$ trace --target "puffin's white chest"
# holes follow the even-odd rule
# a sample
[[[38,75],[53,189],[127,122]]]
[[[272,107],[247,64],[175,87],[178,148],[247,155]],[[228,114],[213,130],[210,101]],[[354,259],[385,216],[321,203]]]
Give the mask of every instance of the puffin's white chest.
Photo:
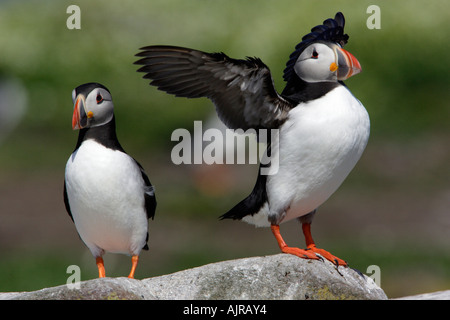
[[[278,173],[267,178],[267,190],[270,209],[270,215],[277,215],[279,220],[286,221],[307,214],[315,209],[328,199],[341,184],[356,164],[365,148],[369,137],[370,123],[367,112],[360,102],[344,87],[338,87],[319,99],[300,105],[292,110],[287,121],[280,129],[280,133],[278,151],[280,160]]]
[[[144,183],[139,169],[132,158],[123,152],[111,150],[91,140],[86,140],[77,151],[72,154],[67,163],[65,176],[68,198],[73,218],[80,237],[93,252],[103,250],[113,252],[132,254],[144,247],[147,233],[147,220],[144,205]]]

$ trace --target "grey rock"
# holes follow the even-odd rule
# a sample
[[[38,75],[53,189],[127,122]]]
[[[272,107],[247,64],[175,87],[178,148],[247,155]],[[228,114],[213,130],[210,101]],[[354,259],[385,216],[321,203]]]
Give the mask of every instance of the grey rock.
[[[151,292],[160,299],[187,299],[191,300],[206,299],[259,299],[263,300],[272,299],[294,299],[298,300],[313,299],[388,299],[382,290],[371,279],[350,268],[336,267],[328,261],[317,261],[301,259],[292,255],[278,254],[278,255],[240,259],[215,263],[168,275],[143,280]]]
[[[392,300],[450,300],[450,290],[444,290],[446,291],[441,291],[416,295],[403,297],[394,299]]]
[[[383,290],[376,285],[372,279],[350,268],[336,267],[328,261],[319,261],[307,260],[285,254],[279,254],[270,256],[247,258],[214,263],[162,276],[139,280],[124,278],[107,278],[90,280],[81,282],[79,289],[70,289],[65,285],[40,290],[32,292],[14,293],[0,293],[0,299],[55,300],[94,299],[157,300],[155,299],[174,300],[184,299],[189,300],[223,299],[238,300],[293,300],[318,299],[322,300],[339,299],[388,299]]]
[[[79,282],[80,287],[71,289],[67,285],[63,285],[55,287],[45,288],[37,291],[17,293],[6,293],[0,294],[0,299],[15,300],[130,300],[155,299],[147,293],[142,291],[144,289],[140,281],[138,280],[126,278],[104,278],[102,279],[96,279]]]

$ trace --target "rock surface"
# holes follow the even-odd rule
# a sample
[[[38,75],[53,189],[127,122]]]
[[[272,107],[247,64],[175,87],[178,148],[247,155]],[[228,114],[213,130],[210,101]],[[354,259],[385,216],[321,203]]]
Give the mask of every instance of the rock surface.
[[[32,292],[0,293],[0,299],[53,300],[73,300],[77,299],[100,300],[113,300],[117,299],[134,300],[178,300],[182,299],[191,300],[203,300],[207,299],[220,300],[224,299],[235,300],[262,300],[349,299],[387,299],[383,290],[376,285],[372,279],[350,268],[336,267],[328,261],[317,261],[301,259],[292,255],[279,254],[270,256],[247,258],[214,263],[162,276],[139,280],[124,278],[107,278],[81,281],[79,289],[71,289],[66,285],[48,288]]]
[[[450,300],[450,290],[444,290],[446,291],[441,291],[430,293],[421,294],[412,296],[408,296],[394,299],[395,300]]]

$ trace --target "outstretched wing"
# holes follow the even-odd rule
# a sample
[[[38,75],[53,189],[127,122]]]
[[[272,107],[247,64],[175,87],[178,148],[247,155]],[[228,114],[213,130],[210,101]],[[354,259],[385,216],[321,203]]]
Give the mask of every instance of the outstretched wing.
[[[137,71],[145,73],[144,79],[151,79],[150,84],[165,92],[181,97],[193,98],[206,97],[212,100],[215,105],[219,117],[228,128],[235,129],[240,128],[245,130],[249,128],[276,128],[284,122],[290,109],[295,106],[280,96],[275,90],[269,68],[260,59],[254,58],[248,58],[244,60],[238,60],[230,58],[223,53],[207,53],[200,51],[186,48],[170,46],[148,46],[135,56],[142,58],[134,63],[143,66]]]

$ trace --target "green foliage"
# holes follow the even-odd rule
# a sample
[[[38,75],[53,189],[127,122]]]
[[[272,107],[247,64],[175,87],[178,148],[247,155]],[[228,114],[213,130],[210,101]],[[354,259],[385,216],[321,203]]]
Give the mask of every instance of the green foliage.
[[[170,147],[170,135],[174,128],[191,126],[193,120],[205,119],[214,110],[208,99],[191,100],[171,97],[149,86],[136,71],[134,55],[140,47],[153,44],[170,44],[192,47],[207,51],[223,51],[233,57],[259,56],[271,69],[278,90],[283,88],[282,73],[287,57],[301,38],[312,27],[339,10],[343,11],[347,19],[346,31],[351,35],[347,48],[360,60],[364,72],[347,82],[352,91],[364,104],[369,111],[372,121],[372,138],[383,136],[412,136],[431,130],[448,131],[449,109],[445,102],[450,98],[448,90],[450,59],[447,55],[449,32],[447,25],[449,2],[438,1],[426,5],[426,10],[421,10],[424,1],[409,1],[403,4],[380,4],[382,21],[380,30],[368,30],[365,25],[368,15],[365,11],[369,3],[354,1],[338,4],[331,1],[318,2],[278,1],[204,1],[161,0],[157,1],[132,1],[125,6],[121,1],[80,1],[81,15],[81,30],[68,30],[66,25],[68,1],[10,2],[3,4],[0,13],[0,74],[20,79],[28,91],[28,112],[20,127],[15,131],[10,144],[6,142],[2,147],[7,152],[15,152],[17,142],[25,149],[35,143],[27,143],[27,138],[37,134],[50,148],[52,142],[72,141],[76,138],[70,128],[72,104],[70,92],[74,87],[84,82],[97,81],[105,84],[112,92],[119,121],[119,133],[132,150],[150,150],[156,146]]]

